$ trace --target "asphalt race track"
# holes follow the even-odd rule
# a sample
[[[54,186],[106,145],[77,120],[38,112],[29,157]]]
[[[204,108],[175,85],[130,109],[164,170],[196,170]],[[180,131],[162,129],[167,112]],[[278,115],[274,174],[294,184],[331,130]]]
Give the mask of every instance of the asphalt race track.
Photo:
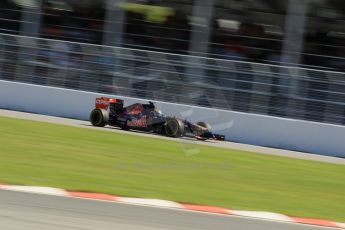
[[[97,129],[110,132],[124,132],[128,134],[137,135],[155,138],[168,139],[168,140],[184,142],[191,142],[196,144],[213,146],[218,147],[241,150],[263,154],[267,154],[281,156],[291,157],[301,159],[317,161],[332,163],[337,164],[345,164],[345,158],[340,158],[324,156],[313,154],[292,151],[263,147],[229,142],[207,141],[205,142],[187,138],[183,139],[178,139],[170,138],[152,134],[138,132],[132,131],[124,131],[111,127],[100,128],[91,126],[90,122],[86,121],[55,117],[35,114],[29,113],[6,110],[0,109],[0,116],[9,117],[32,120],[72,126],[83,128]]]
[[[327,228],[297,224],[266,221],[255,219],[203,213],[169,209],[156,208],[145,206],[129,205],[118,203],[114,203],[83,199],[72,198],[8,191],[0,191],[0,229],[5,230],[111,230],[204,230],[208,229],[213,230],[317,230],[333,229]]]

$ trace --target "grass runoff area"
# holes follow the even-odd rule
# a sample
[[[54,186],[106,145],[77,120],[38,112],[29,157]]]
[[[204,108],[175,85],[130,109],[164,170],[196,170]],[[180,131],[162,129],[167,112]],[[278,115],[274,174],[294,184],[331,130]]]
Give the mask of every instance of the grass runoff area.
[[[5,183],[40,186],[49,186],[73,190],[98,192],[135,197],[164,199],[182,202],[220,206],[232,209],[238,209],[276,212],[294,216],[322,218],[345,222],[345,166],[281,157],[258,154],[241,151],[218,148],[132,135],[37,122],[0,117],[0,182]]]

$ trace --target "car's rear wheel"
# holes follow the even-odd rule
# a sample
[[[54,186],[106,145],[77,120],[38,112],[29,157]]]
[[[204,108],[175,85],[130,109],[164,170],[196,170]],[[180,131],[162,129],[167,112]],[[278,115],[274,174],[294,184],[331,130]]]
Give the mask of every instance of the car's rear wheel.
[[[184,133],[184,125],[182,121],[175,118],[167,118],[165,125],[165,135],[169,137],[175,137],[173,138],[181,137]]]
[[[103,109],[93,109],[90,115],[90,121],[93,126],[102,127],[103,127],[108,124],[109,119],[109,115],[108,111],[107,111]]]

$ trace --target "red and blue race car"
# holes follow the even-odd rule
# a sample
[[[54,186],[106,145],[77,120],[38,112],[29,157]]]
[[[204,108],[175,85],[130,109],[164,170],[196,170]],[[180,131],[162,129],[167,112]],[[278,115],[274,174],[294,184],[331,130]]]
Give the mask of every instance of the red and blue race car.
[[[192,123],[186,120],[164,116],[160,110],[155,107],[154,103],[150,102],[148,104],[136,103],[126,107],[124,107],[124,101],[120,99],[103,97],[96,98],[96,108],[91,111],[90,118],[91,124],[94,126],[103,127],[107,125],[118,127],[124,130],[137,130],[156,133],[162,135],[175,138],[185,136],[190,137],[194,137],[199,140],[204,140],[211,139],[224,141],[225,137],[224,135],[214,134],[211,131],[211,126],[204,122]]]

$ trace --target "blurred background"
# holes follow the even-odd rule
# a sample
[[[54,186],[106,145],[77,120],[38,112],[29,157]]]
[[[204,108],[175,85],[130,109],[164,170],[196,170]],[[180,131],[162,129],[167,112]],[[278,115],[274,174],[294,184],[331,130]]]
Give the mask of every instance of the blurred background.
[[[343,70],[345,63],[345,2],[340,0],[136,0],[0,0],[0,26],[2,54],[1,73],[2,79],[136,97],[220,108],[244,112],[264,114],[345,125],[345,94]]]
[[[19,34],[31,36],[97,44],[114,45],[134,48],[154,50],[175,53],[192,53],[227,59],[246,60],[267,63],[275,63],[281,61],[317,68],[323,68],[340,70],[344,67],[345,11],[345,2],[340,0],[213,0],[205,1],[195,0],[67,0],[1,0],[0,29],[1,33]],[[293,57],[282,57],[289,52],[299,52]],[[289,42],[296,44],[285,44]]]

